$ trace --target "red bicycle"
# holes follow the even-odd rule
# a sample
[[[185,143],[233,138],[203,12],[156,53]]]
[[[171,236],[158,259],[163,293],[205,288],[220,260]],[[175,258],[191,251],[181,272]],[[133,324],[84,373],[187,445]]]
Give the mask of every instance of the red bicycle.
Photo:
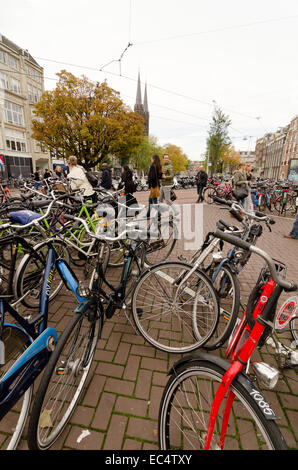
[[[274,327],[274,320],[278,299],[283,291],[293,291],[297,289],[296,285],[282,278],[281,271],[285,266],[275,261],[264,251],[236,237],[217,230],[215,236],[244,250],[248,250],[262,257],[266,263],[250,296],[247,307],[227,349],[226,356],[230,361],[205,353],[199,353],[183,358],[174,365],[170,372],[171,376],[165,388],[160,406],[159,417],[159,443],[162,450],[175,449],[236,450],[255,449],[262,450],[273,449],[286,450],[287,445],[276,423],[277,416],[254,382],[255,378],[264,380],[271,389],[278,382],[278,371],[262,363],[254,363],[252,368],[255,376],[248,374],[251,357],[256,347],[262,347]]]

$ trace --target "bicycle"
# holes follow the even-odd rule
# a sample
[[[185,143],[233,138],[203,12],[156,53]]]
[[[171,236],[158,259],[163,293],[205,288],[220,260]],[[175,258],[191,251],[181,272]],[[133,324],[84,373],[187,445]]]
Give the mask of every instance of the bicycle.
[[[140,230],[135,241],[136,230],[130,236],[128,227],[115,237],[99,231],[95,233],[90,230],[86,221],[69,214],[65,214],[65,219],[83,224],[88,235],[101,243],[112,243],[125,237],[131,237],[125,242],[126,250],[120,283],[114,287],[107,279],[103,267],[103,254],[105,258],[105,265],[107,265],[106,251],[103,247],[101,256],[98,254],[97,261],[88,288],[79,284],[79,292],[85,297],[85,301],[80,304],[75,311],[75,315],[69,323],[59,340],[41,380],[32,409],[29,424],[28,444],[30,449],[46,450],[56,441],[63,431],[78,401],[83,388],[83,377],[85,382],[91,363],[92,359],[104,322],[104,318],[111,318],[117,309],[127,310],[129,297],[143,268],[145,246],[142,240],[144,233]],[[87,335],[81,333],[81,319],[86,317],[91,324]],[[79,388],[77,384],[77,380],[82,377]],[[131,279],[133,284],[128,286]]]
[[[277,302],[283,291],[293,291],[297,289],[296,285],[283,279],[278,273],[279,267],[266,252],[236,237],[218,230],[214,234],[219,238],[240,248],[251,251],[265,260],[267,267],[263,268],[255,287],[250,296],[246,310],[229,344],[226,354],[230,362],[211,354],[199,353],[183,358],[175,364],[169,372],[170,378],[166,386],[160,403],[159,420],[159,443],[161,449],[211,449],[218,450],[231,448],[244,449],[287,449],[286,443],[276,423],[276,415],[248,373],[251,356],[256,347],[261,347],[272,330]],[[272,387],[276,379],[276,375],[271,381]]]
[[[32,401],[33,389],[33,384],[48,362],[54,350],[58,340],[58,335],[56,329],[48,326],[48,305],[51,298],[51,290],[55,268],[59,271],[63,281],[73,292],[80,304],[85,300],[77,291],[79,284],[65,260],[60,257],[51,240],[47,240],[48,246],[48,255],[45,263],[42,284],[40,292],[39,311],[33,316],[31,311],[20,315],[16,309],[19,300],[11,304],[14,296],[12,287],[17,256],[17,247],[22,237],[11,236],[12,248],[13,246],[7,291],[0,294],[0,360],[1,366],[0,389],[0,431],[2,435],[1,446],[11,450],[16,449],[23,432]],[[6,224],[15,230],[27,228],[36,223],[36,218],[23,225]],[[14,324],[5,320],[7,315],[13,318]],[[9,429],[12,429],[12,436],[9,441]],[[18,423],[15,424],[11,417],[15,417]]]

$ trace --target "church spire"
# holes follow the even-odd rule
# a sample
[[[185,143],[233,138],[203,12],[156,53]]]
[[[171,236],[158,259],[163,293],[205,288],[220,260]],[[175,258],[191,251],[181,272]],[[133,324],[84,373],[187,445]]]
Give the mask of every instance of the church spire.
[[[137,90],[136,101],[135,106],[141,107],[142,105],[141,89],[140,72],[138,74],[138,81]]]
[[[144,102],[143,104],[144,108],[144,112],[147,113],[149,112],[148,105],[147,90],[147,82],[145,85],[144,98]]]

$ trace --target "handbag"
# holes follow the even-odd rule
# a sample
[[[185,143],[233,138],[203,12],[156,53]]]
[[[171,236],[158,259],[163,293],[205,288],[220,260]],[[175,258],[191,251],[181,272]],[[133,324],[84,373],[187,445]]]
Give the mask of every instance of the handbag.
[[[160,195],[160,190],[158,186],[154,188],[151,187],[150,190],[150,197],[151,199],[158,198]]]
[[[236,200],[240,201],[241,200],[246,199],[244,198],[248,197],[248,189],[246,188],[242,188],[238,189],[234,189],[232,192],[232,193]]]
[[[170,195],[170,199],[172,202],[176,200],[177,198],[177,197],[174,191],[171,189]]]
[[[158,185],[155,187],[151,187],[150,190],[150,198],[152,199],[161,197],[160,196],[160,190]],[[156,173],[156,168],[154,165],[156,177],[156,181],[158,182],[157,171]]]

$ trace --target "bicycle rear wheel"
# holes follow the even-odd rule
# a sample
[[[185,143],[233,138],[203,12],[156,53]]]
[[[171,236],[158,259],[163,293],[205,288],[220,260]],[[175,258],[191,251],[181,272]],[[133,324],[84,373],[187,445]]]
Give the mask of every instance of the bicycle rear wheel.
[[[47,366],[39,386],[32,409],[29,423],[28,444],[30,450],[46,450],[50,448],[62,433],[78,403],[89,373],[102,327],[102,315],[96,310],[93,321],[84,315],[75,314],[59,340]]]
[[[204,449],[206,435],[214,397],[225,371],[213,362],[198,359],[179,366],[171,376],[164,391],[160,406],[158,425],[160,450],[185,450]],[[236,377],[230,388],[235,395],[224,442],[223,450],[286,450],[287,446],[283,437],[275,422],[267,419],[250,393]],[[224,401],[217,416],[210,448],[214,450],[220,450],[221,428],[223,420]]]
[[[238,317],[240,302],[240,288],[237,276],[233,273],[228,265],[223,265],[213,281],[212,273],[207,272],[212,281],[218,295],[220,307],[219,321],[215,331],[209,341],[204,346],[205,349],[210,350],[217,349],[223,345],[229,337],[232,332]]]
[[[49,248],[46,241],[34,247],[35,253],[39,255],[41,259],[40,259],[34,254],[27,254],[25,256],[20,264],[16,273],[15,283],[16,297],[18,299],[25,296],[21,302],[26,308],[36,308],[39,306],[40,292],[42,285],[47,256]],[[55,271],[51,285],[51,290],[49,300],[53,300],[60,291],[64,284],[56,269]],[[58,254],[68,263],[69,261],[69,254],[65,242],[56,238],[52,242]]]
[[[149,241],[146,245],[147,248],[145,256],[145,263],[150,266],[165,261],[169,257],[173,250],[175,246],[177,239],[178,231],[176,226],[173,221],[169,221],[169,223],[159,223],[157,228],[158,232],[157,238]]]
[[[219,316],[219,306],[216,292],[211,282],[204,273],[199,270],[193,271],[193,267],[185,263],[173,262],[166,262],[155,266],[142,275],[133,292],[131,305],[133,317],[136,327],[142,336],[151,344],[158,349],[173,353],[182,353],[189,352],[205,344],[215,331]],[[189,275],[188,281],[184,282],[184,277]]]

